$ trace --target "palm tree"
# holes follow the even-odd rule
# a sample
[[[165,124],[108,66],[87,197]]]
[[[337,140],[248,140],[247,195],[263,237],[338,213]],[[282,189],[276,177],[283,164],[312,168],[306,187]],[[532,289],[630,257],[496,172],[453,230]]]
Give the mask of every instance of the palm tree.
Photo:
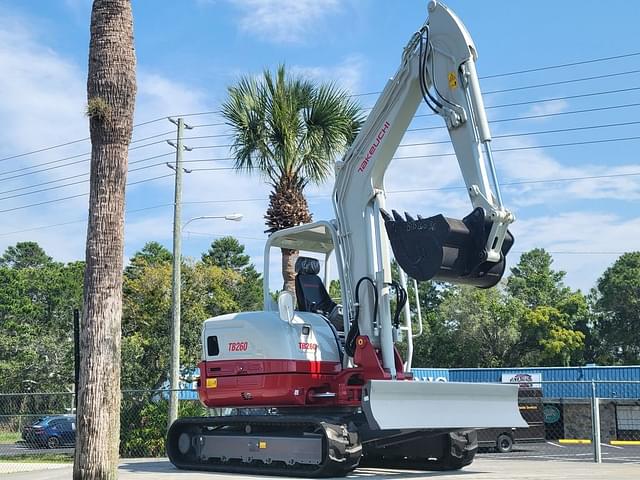
[[[90,188],[83,309],[80,337],[81,354],[77,414],[77,436],[73,480],[88,480],[117,478],[120,425],[120,366],[124,225],[124,206],[129,144],[131,139],[136,88],[136,62],[133,39],[133,20],[130,0],[94,0],[91,18],[87,90],[88,98],[88,113],[92,147],[90,177]]]
[[[348,93],[332,84],[317,85],[310,81],[285,74],[285,67],[281,64],[274,75],[266,69],[261,79],[242,77],[237,84],[229,88],[229,98],[222,108],[222,114],[233,131],[233,151],[236,170],[250,172],[257,171],[264,176],[273,189],[269,197],[269,205],[265,217],[268,233],[305,223],[309,223],[312,219],[304,193],[305,186],[309,183],[320,184],[330,176],[336,156],[343,152],[356,136],[364,119],[359,106],[351,99]],[[298,252],[294,250],[282,249],[282,270],[285,290],[294,291],[294,265]]]

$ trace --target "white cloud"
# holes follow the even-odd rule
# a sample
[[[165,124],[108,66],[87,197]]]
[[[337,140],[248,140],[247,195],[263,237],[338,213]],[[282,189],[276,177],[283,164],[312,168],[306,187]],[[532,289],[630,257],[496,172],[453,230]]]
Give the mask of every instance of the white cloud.
[[[541,182],[503,187],[505,198],[512,200],[514,205],[521,208],[536,205],[557,203],[558,201],[577,200],[593,201],[598,200],[637,201],[640,197],[640,176],[628,175],[640,172],[640,164],[636,163],[612,166],[605,163],[599,164],[567,165],[556,160],[543,150],[532,149],[507,152],[500,152],[496,154],[498,174],[503,183],[537,181]],[[500,143],[500,148],[518,148],[536,145],[521,139],[512,139]],[[584,180],[564,182],[553,180],[582,178]],[[608,178],[584,178],[595,176],[611,176]]]
[[[0,158],[88,136],[87,121],[84,114],[86,83],[86,71],[69,59],[50,49],[39,40],[39,33],[28,19],[2,15],[0,19],[0,71],[12,73],[0,76],[0,112],[4,118],[11,118],[0,132]],[[134,128],[134,140],[164,132],[174,132],[150,140],[133,144],[129,159],[131,168],[148,167],[128,174],[131,182],[171,173],[163,164],[172,159],[171,148],[163,142],[165,137],[174,138],[175,126],[162,117],[172,113],[201,112],[211,110],[204,93],[139,66],[136,123],[158,118],[157,122]],[[75,199],[7,212],[1,212],[0,251],[17,241],[36,240],[57,260],[68,261],[83,259],[86,234],[86,221],[81,221],[54,228],[40,229],[36,228],[86,218],[87,196]],[[220,232],[250,236],[263,230],[263,216],[267,189],[258,178],[238,175],[231,171],[201,172],[185,175],[183,198],[185,202],[263,196],[264,202],[233,205],[225,204],[185,204],[183,217],[240,211],[246,215],[243,223],[225,222],[217,226]],[[2,172],[41,164],[76,154],[90,152],[90,142],[85,142],[0,163],[0,192],[54,180],[88,171],[88,156],[76,158],[84,162],[7,181]],[[172,211],[170,207],[127,213],[125,252],[128,258],[147,241],[157,239],[170,246],[172,226]],[[127,190],[127,210],[134,210],[143,207],[173,203],[173,181],[170,177],[158,181],[130,186]],[[0,211],[23,205],[51,200],[88,191],[88,184],[83,184],[0,201]],[[227,148],[208,150],[198,150],[185,154],[185,160],[228,156]],[[228,140],[224,137],[184,141],[194,146],[224,144]],[[214,127],[187,131],[186,136],[204,136],[220,134],[223,130]],[[191,168],[228,167],[230,162],[204,162],[185,165]],[[187,117],[189,124],[212,123],[212,116]],[[32,231],[8,235],[6,233],[34,228]],[[170,155],[153,160],[148,157],[166,153]],[[261,248],[257,245],[251,253],[261,253]],[[189,254],[189,244],[185,242],[185,253]],[[203,248],[212,240],[203,239]],[[67,162],[57,162],[50,166],[58,166]],[[41,187],[61,185],[56,183]]]
[[[248,34],[257,35],[265,40],[276,43],[295,43],[303,41],[308,34],[310,25],[315,25],[329,15],[339,11],[341,6],[339,0],[229,0],[241,10],[242,16],[239,21],[239,28]]]
[[[556,100],[554,101],[537,103],[532,106],[529,111],[522,116],[537,115],[551,115],[559,113],[566,111],[566,110],[569,105],[567,101],[563,100]]]
[[[526,251],[540,246],[551,252],[554,259],[554,269],[567,271],[566,284],[587,291],[594,286],[597,279],[615,260],[619,256],[619,252],[638,251],[637,235],[640,230],[640,216],[626,219],[614,214],[597,212],[572,211],[560,213],[555,216],[543,216],[520,219],[512,225],[512,230],[516,239],[514,251]],[[509,263],[513,264],[517,262],[517,257],[512,255]]]
[[[295,65],[290,68],[291,73],[313,80],[323,82],[333,82],[350,92],[357,92],[361,91],[362,73],[366,65],[364,58],[358,55],[354,55],[348,57],[336,66],[303,66]]]

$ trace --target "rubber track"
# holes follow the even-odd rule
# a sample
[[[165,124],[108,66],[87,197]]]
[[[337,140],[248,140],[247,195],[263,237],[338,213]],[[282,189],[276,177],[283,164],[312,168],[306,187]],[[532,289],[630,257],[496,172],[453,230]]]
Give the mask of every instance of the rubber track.
[[[179,469],[251,474],[263,474],[312,478],[345,476],[358,466],[361,454],[361,448],[355,428],[342,443],[332,439],[335,435],[327,435],[328,430],[341,430],[346,424],[336,419],[329,420],[326,418],[282,416],[264,416],[193,417],[181,418],[173,423],[168,433],[166,449],[171,462]],[[281,427],[283,432],[294,430],[304,431],[311,427],[320,428],[324,434],[323,445],[323,461],[319,466],[302,464],[286,465],[280,461],[267,464],[257,460],[251,464],[223,462],[211,459],[203,463],[199,458],[185,459],[177,447],[177,440],[182,432],[191,430],[194,435],[216,435],[204,428],[209,427],[236,426],[243,427],[250,424],[253,429]],[[342,459],[331,458],[328,454],[330,450],[341,455]],[[257,432],[251,435],[261,435]]]

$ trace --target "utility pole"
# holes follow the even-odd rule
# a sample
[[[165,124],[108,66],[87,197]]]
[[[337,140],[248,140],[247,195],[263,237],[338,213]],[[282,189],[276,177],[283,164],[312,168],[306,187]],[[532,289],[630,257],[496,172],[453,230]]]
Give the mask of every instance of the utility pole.
[[[176,149],[176,159],[175,166],[168,163],[166,164],[175,171],[175,187],[173,233],[172,305],[171,342],[169,409],[167,430],[178,417],[178,400],[180,357],[180,328],[181,320],[180,316],[181,282],[181,207],[182,185],[182,172],[191,173],[182,167],[182,158],[184,150],[190,151],[191,149],[183,145],[184,130],[193,128],[184,123],[184,118],[173,119],[167,118],[177,126],[177,134],[176,143],[166,141]]]

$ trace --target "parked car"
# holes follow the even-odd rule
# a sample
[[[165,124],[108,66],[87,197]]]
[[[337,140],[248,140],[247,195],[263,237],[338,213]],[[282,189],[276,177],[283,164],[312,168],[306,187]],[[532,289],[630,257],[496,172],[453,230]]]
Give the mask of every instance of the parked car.
[[[65,445],[75,445],[76,427],[75,415],[56,415],[43,417],[37,420],[34,424],[24,427],[22,431],[22,438],[28,446],[45,447],[53,449]]]

